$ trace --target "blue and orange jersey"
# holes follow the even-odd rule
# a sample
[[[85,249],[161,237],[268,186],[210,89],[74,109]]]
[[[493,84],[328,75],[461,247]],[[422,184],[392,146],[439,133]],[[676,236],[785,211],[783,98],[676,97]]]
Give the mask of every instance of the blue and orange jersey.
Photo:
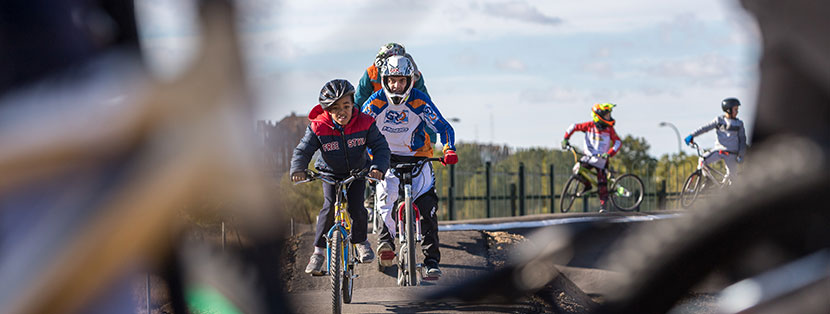
[[[393,155],[424,157],[433,157],[433,150],[429,136],[426,130],[428,128],[440,135],[445,151],[449,149],[455,150],[455,141],[454,130],[447,120],[443,117],[437,108],[426,94],[414,88],[402,105],[394,105],[389,102],[383,90],[378,91],[371,95],[363,105],[362,111],[374,118],[378,129],[385,136]]]
[[[348,124],[341,126],[334,122],[318,103],[309,114],[310,123],[304,136],[294,151],[292,159],[290,173],[301,171],[305,170],[315,152],[320,149],[321,156],[315,163],[316,167],[327,173],[342,177],[348,176],[351,170],[373,168],[385,173],[389,166],[390,152],[389,147],[384,136],[380,133],[372,116],[361,113],[355,107],[351,119]],[[368,152],[371,148],[374,158],[370,158]]]

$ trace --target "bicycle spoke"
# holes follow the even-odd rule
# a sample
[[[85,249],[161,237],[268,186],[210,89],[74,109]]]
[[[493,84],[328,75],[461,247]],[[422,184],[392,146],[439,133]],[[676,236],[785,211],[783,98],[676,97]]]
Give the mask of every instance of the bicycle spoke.
[[[632,174],[625,174],[615,179],[610,194],[612,203],[619,209],[625,211],[630,211],[636,209],[642,201],[644,193],[644,186],[641,180],[636,176]]]

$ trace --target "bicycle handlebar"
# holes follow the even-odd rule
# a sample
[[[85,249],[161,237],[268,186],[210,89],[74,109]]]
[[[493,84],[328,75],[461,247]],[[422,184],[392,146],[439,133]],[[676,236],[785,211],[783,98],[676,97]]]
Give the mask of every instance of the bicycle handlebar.
[[[703,157],[703,153],[702,153],[700,148],[698,144],[694,142],[691,142],[687,145],[694,148],[695,148],[699,157]]]
[[[339,183],[348,184],[358,179],[364,179],[375,182],[381,181],[367,175],[371,170],[366,169],[355,171],[348,177],[346,179],[340,180],[334,178],[308,169],[306,169],[307,179],[295,182],[294,181],[294,185],[304,183],[311,182],[315,180],[320,180],[328,184],[332,185],[336,185]]]
[[[402,171],[407,168],[411,168],[411,173],[413,177],[417,177],[419,175],[423,165],[428,162],[435,161],[439,161],[443,162],[443,157],[439,158],[431,157],[433,158],[427,158],[420,160],[416,162],[404,163],[400,163],[395,165],[393,173],[398,171]]]
[[[576,148],[570,145],[569,144],[566,148],[566,149],[571,150],[574,154],[582,156],[595,157],[600,157],[601,159],[601,155],[600,154],[594,155],[590,155],[577,151]]]

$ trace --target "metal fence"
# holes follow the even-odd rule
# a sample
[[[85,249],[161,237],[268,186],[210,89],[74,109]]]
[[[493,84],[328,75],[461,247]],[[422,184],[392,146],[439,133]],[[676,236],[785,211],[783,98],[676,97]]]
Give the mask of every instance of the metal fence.
[[[438,215],[440,219],[449,220],[501,217],[561,212],[559,205],[561,190],[572,173],[573,164],[565,165],[548,164],[545,170],[539,165],[529,167],[521,163],[514,169],[493,166],[490,162],[486,162],[483,166],[475,169],[457,169],[455,165],[447,167],[436,167],[436,188],[440,199]],[[663,209],[680,208],[679,193],[685,179],[695,168],[693,164],[683,164],[664,167],[663,176],[657,176],[656,164],[629,172],[635,174],[643,181],[645,189],[644,199],[638,209],[640,211],[651,211]],[[599,207],[599,199],[595,196],[576,199],[570,211],[597,211]]]

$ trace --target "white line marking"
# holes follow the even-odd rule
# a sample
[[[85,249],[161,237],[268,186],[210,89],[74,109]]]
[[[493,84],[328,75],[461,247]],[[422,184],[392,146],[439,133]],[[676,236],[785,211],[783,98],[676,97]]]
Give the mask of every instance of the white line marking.
[[[679,217],[685,214],[675,213],[671,214],[643,215],[617,217],[597,216],[579,217],[550,219],[534,221],[512,222],[488,224],[451,224],[439,226],[439,231],[469,231],[473,230],[490,231],[512,229],[535,228],[547,226],[586,222],[606,221],[612,223],[625,223],[660,220]]]

